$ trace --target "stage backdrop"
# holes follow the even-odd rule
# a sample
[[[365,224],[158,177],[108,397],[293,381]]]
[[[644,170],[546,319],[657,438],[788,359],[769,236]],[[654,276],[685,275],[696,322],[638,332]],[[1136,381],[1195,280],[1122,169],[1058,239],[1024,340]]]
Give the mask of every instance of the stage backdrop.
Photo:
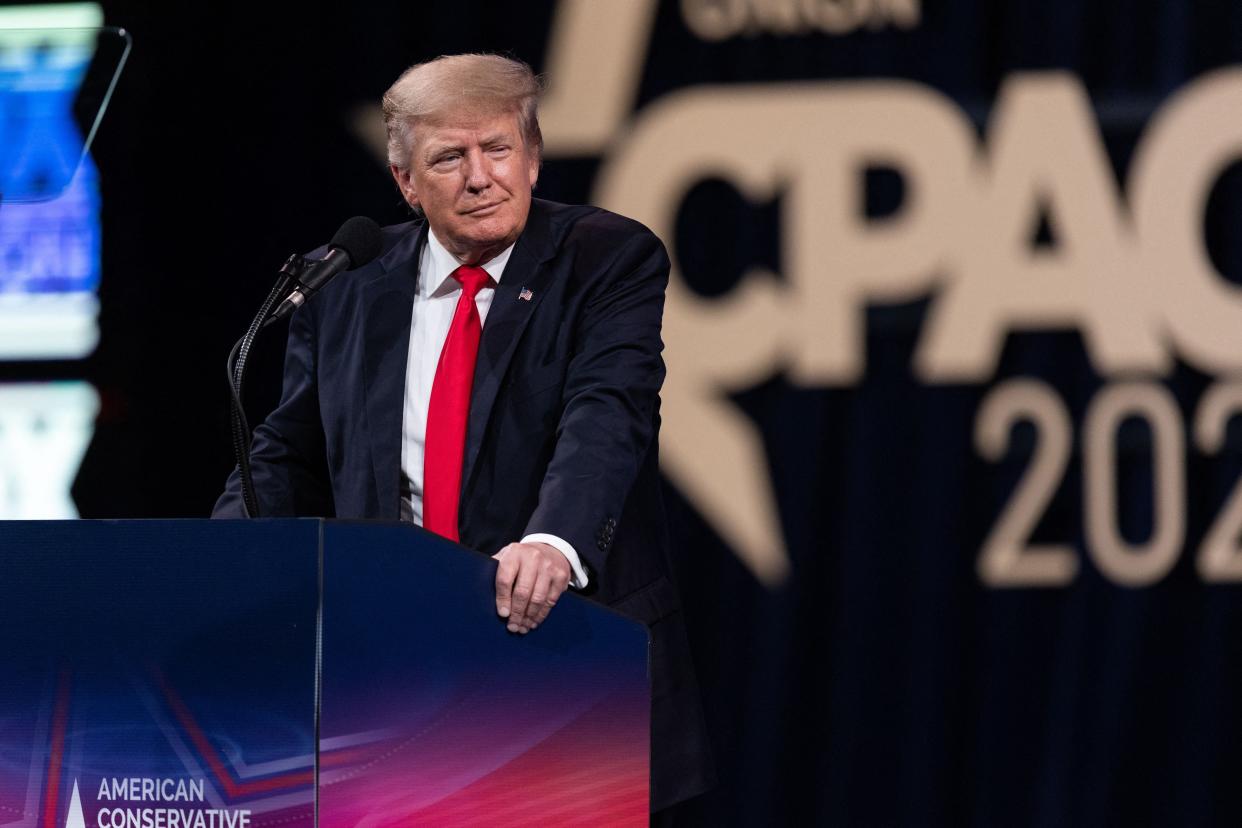
[[[382,163],[378,97],[406,65],[439,54],[479,49],[515,54],[549,76],[539,196],[601,205],[644,221],[666,241],[674,262],[665,320],[668,366],[662,451],[680,555],[680,577],[722,783],[697,811],[710,824],[1008,825],[1235,824],[1242,816],[1242,651],[1242,432],[1242,174],[1242,7],[1231,3],[899,0],[577,0],[519,3],[162,6],[123,0],[102,3],[103,21],[132,31],[135,50],[94,146],[102,240],[98,349],[83,361],[11,360],[0,367],[5,383],[85,379],[99,414],[71,494],[84,517],[206,515],[229,467],[223,361],[286,255],[323,244],[343,218],[360,213],[391,223],[407,215]],[[255,420],[275,402],[282,342],[269,334],[254,357],[251,404]],[[11,418],[38,440],[38,416]]]

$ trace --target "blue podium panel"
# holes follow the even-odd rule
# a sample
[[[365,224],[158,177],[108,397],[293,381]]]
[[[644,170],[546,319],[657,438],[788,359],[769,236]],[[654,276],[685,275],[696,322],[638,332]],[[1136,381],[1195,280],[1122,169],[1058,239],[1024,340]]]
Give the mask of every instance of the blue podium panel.
[[[323,629],[320,764],[320,824],[326,828],[361,825],[646,825],[648,813],[649,735],[648,633],[643,626],[568,593],[540,628],[525,636],[510,634],[494,611],[494,562],[409,525],[330,523],[325,524],[323,574]]]
[[[117,522],[0,522],[0,826],[66,825],[129,826],[290,826],[313,825],[314,693],[320,521],[121,521]]]
[[[525,637],[508,634],[493,608],[494,562],[407,525],[264,521],[0,522],[0,827],[233,828],[315,825],[316,794],[321,825],[646,823],[648,796],[649,697],[646,629],[576,596],[566,596],[542,628]]]

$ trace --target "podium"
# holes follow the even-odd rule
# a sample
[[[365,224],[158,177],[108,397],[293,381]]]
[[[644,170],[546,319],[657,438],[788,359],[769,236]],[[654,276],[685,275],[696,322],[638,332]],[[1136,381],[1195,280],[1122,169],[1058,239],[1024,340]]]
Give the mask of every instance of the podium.
[[[526,636],[510,634],[494,611],[494,561],[408,525],[303,520],[0,522],[0,826],[56,826],[228,828],[267,826],[647,824],[649,731],[648,637],[645,627],[575,595],[566,595],[539,629]]]

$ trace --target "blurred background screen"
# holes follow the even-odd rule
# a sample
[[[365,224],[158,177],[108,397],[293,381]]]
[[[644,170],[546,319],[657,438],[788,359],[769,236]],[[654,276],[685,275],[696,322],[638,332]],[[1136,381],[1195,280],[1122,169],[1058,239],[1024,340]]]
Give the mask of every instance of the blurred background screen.
[[[0,361],[78,359],[88,356],[98,344],[98,288],[101,270],[98,174],[88,149],[128,49],[128,36],[116,29],[102,29],[103,9],[91,3],[0,8],[0,211]],[[0,517],[74,517],[77,513],[68,491],[91,436],[99,402],[92,386],[83,378],[55,383],[0,385]]]

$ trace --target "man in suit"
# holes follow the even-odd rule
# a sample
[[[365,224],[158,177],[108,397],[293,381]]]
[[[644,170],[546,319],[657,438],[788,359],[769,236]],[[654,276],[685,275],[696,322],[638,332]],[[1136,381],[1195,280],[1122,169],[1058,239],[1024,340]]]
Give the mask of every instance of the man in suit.
[[[536,114],[538,82],[525,64],[492,55],[457,55],[414,66],[384,96],[391,173],[406,200],[424,218],[384,229],[380,258],[318,292],[291,318],[281,403],[255,432],[251,464],[262,513],[408,520],[497,558],[496,613],[515,635],[536,630],[568,586],[646,623],[652,631],[652,808],[662,809],[710,787],[712,772],[677,593],[671,580],[670,548],[658,477],[659,390],[664,377],[660,326],[669,263],[661,242],[642,225],[596,208],[564,206],[533,199],[542,145]],[[216,516],[243,516],[236,472],[216,507]]]

